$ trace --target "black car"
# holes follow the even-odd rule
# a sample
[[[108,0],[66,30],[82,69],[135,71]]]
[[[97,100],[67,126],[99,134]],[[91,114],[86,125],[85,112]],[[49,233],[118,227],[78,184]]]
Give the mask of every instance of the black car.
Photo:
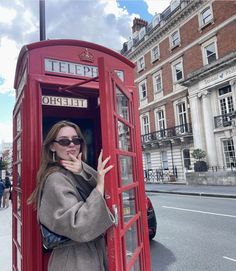
[[[150,240],[154,238],[156,234],[157,223],[156,219],[156,215],[151,201],[149,197],[147,195],[146,198],[147,204],[146,202],[147,208],[147,216],[148,222],[149,238]]]

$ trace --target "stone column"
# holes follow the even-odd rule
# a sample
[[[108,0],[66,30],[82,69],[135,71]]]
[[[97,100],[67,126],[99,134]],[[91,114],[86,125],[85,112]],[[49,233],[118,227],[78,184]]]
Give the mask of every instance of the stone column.
[[[235,156],[236,158],[236,109],[233,113],[232,118],[232,135],[234,147]]]
[[[216,145],[214,131],[214,124],[212,110],[211,105],[210,94],[208,91],[204,91],[203,93],[202,91],[202,100],[203,112],[203,116],[204,128],[206,145],[207,155],[209,167],[218,165],[217,158]]]
[[[234,108],[234,111],[232,117],[232,135],[234,147],[235,156],[236,158],[236,108]],[[233,100],[233,104],[236,105],[236,79],[234,79],[230,81],[231,88],[232,92]]]
[[[192,127],[193,133],[194,147],[195,149],[198,148],[205,150],[206,150],[206,146],[204,137],[203,124],[202,110],[201,109],[199,97],[196,94],[190,97],[189,95],[190,107],[191,111]]]

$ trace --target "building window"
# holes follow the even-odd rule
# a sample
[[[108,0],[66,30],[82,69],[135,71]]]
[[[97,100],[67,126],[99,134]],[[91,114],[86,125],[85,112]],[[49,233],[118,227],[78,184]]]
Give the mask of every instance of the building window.
[[[161,15],[159,14],[155,14],[152,20],[152,24],[153,28],[160,23],[161,17]]]
[[[142,122],[143,134],[149,134],[149,121],[148,116],[143,116],[142,118]]]
[[[227,94],[232,92],[231,87],[231,85],[228,85],[219,89],[219,96]]]
[[[213,14],[212,10],[210,6],[209,6],[203,10],[200,14],[200,21],[201,27],[203,27],[207,25],[213,21]]]
[[[158,45],[154,47],[151,52],[151,56],[152,62],[157,61],[155,60],[159,59],[160,55],[159,49],[159,45]]]
[[[210,64],[214,62],[214,60],[215,62],[217,58],[216,53],[216,46],[215,42],[213,42],[204,48],[205,50],[205,55],[207,64]]]
[[[183,79],[183,68],[181,60],[180,62],[178,62],[172,65],[173,69],[172,67],[173,73],[173,78],[174,82],[181,81],[179,80]]]
[[[133,44],[133,40],[130,36],[127,44],[127,49],[130,50],[132,48]]]
[[[168,161],[167,152],[166,151],[162,151],[161,154],[161,159],[162,167],[164,170],[168,170],[169,169],[168,166]]]
[[[229,85],[219,89],[219,96],[220,106],[221,114],[224,115],[225,115],[234,111],[234,107],[232,93],[231,86]]]
[[[140,40],[145,36],[146,32],[146,27],[142,27],[139,32],[139,40]]]
[[[180,35],[178,30],[177,30],[171,34],[170,39],[170,47],[173,48],[180,45]]]
[[[153,84],[154,94],[156,94],[162,91],[162,86],[161,73],[159,72],[153,75]]]
[[[161,138],[165,137],[165,119],[164,110],[160,110],[156,112],[157,128],[157,129],[159,133],[159,137]]]
[[[231,116],[234,109],[233,99],[231,87],[230,85],[224,87],[219,89],[219,102],[220,110],[222,117],[223,128],[231,125]]]
[[[233,101],[233,97],[231,96],[227,96],[227,97],[220,99],[220,104],[221,114],[224,115],[225,115],[234,111]]]
[[[190,153],[189,149],[184,149],[183,151],[183,155],[184,167],[185,169],[190,170],[191,166],[191,162]]]
[[[145,64],[144,57],[141,57],[138,61],[137,65],[138,69],[138,71],[140,71],[144,70],[145,66]]]
[[[147,97],[147,91],[146,80],[142,81],[139,85],[139,94],[140,100],[146,99]]]
[[[152,169],[151,158],[151,154],[149,153],[144,153],[144,157],[145,167],[146,170],[151,170]]]
[[[177,133],[181,134],[187,132],[187,113],[185,104],[184,102],[182,103],[177,104],[177,109],[178,125],[179,125]]]
[[[235,168],[236,166],[236,162],[234,146],[233,141],[232,139],[227,139],[229,140],[224,140],[223,143],[224,159],[225,157],[225,164],[227,168]]]
[[[217,44],[217,40],[216,36],[203,43],[201,47],[203,60],[203,65],[207,65],[212,63],[216,61],[218,59]]]

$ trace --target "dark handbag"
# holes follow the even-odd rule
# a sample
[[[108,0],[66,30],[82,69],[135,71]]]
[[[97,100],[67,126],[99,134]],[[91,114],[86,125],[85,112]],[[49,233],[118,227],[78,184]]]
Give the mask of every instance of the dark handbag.
[[[40,228],[41,232],[43,246],[46,251],[51,250],[58,246],[66,244],[64,243],[71,240],[69,238],[55,233],[51,231],[45,226],[42,224],[40,224]]]

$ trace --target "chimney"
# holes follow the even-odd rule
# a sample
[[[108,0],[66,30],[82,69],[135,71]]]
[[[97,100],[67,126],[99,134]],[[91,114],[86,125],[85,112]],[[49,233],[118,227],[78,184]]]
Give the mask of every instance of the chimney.
[[[148,22],[144,20],[137,18],[136,18],[133,20],[132,33],[136,33],[135,32],[140,30],[142,27],[146,27],[148,24]]]

